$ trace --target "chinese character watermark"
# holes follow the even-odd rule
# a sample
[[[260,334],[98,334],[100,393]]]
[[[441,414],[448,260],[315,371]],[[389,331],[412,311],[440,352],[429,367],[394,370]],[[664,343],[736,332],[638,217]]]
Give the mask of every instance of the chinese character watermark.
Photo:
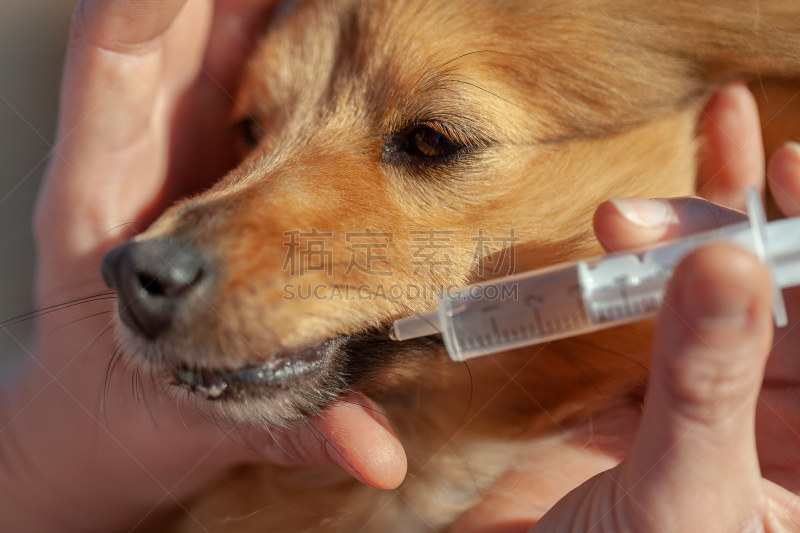
[[[432,227],[427,230],[413,230],[409,232],[412,237],[412,243],[410,247],[414,252],[409,264],[415,267],[413,274],[418,276],[422,267],[427,267],[430,276],[435,276],[435,267],[443,267],[446,274],[451,275],[450,268],[453,264],[451,257],[444,251],[456,248],[450,241],[450,236],[455,234],[455,230],[437,230]]]
[[[332,232],[321,233],[315,228],[311,228],[311,232],[302,232],[298,230],[285,231],[283,235],[290,238],[289,242],[284,242],[283,246],[288,248],[283,267],[284,271],[289,271],[291,277],[308,272],[319,271],[326,272],[327,276],[332,276],[332,251],[325,249],[325,239],[333,236]],[[298,240],[298,238],[306,239],[304,249]]]
[[[485,276],[485,271],[487,266],[492,266],[492,275],[510,275],[514,273],[515,269],[515,244],[521,240],[520,237],[516,236],[514,228],[511,228],[509,236],[505,237],[489,237],[484,234],[484,228],[479,228],[478,235],[471,238],[471,241],[476,243],[470,268],[475,270],[479,276]],[[494,260],[494,251],[487,243],[499,243],[500,243],[499,255]]]
[[[345,276],[349,276],[353,270],[372,276],[390,276],[394,273],[389,270],[377,270],[373,268],[373,261],[389,261],[388,255],[379,254],[376,250],[386,250],[393,241],[393,234],[386,232],[373,232],[367,227],[364,232],[349,232],[345,234],[345,242],[351,244],[351,248],[356,249],[364,249],[366,254],[365,261],[363,265],[358,262],[356,252],[352,252],[349,264],[345,272]],[[386,239],[386,242],[375,242],[375,239]],[[366,242],[356,242],[356,240],[363,240],[366,239]]]

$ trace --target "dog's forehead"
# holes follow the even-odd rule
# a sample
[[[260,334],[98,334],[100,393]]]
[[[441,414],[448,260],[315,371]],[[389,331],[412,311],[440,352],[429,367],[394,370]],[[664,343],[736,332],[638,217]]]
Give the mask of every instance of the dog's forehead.
[[[360,99],[362,105],[383,111],[402,104],[405,97],[440,88],[449,83],[447,90],[453,96],[455,83],[462,92],[469,92],[468,84],[461,83],[492,61],[485,55],[492,46],[497,30],[487,18],[478,16],[478,10],[465,10],[451,2],[411,0],[405,2],[342,0],[330,2],[296,1],[280,4],[278,19],[274,20],[250,64],[250,73],[246,85],[256,105],[284,108],[288,106],[309,108],[323,104],[336,103],[337,99]],[[275,109],[263,109],[267,115]]]
[[[289,109],[328,117],[343,110],[354,117],[369,118],[381,133],[425,115],[433,115],[433,119],[453,117],[452,110],[469,111],[491,130],[487,136],[522,142],[561,142],[571,139],[604,136],[625,131],[651,120],[655,109],[666,109],[699,89],[681,84],[686,78],[674,74],[691,67],[665,54],[668,37],[656,23],[640,24],[622,6],[606,3],[507,0],[502,2],[483,0],[456,2],[437,0],[306,0],[282,4],[280,21],[271,27],[253,59],[245,91],[258,109],[251,110],[263,117],[281,116]]]

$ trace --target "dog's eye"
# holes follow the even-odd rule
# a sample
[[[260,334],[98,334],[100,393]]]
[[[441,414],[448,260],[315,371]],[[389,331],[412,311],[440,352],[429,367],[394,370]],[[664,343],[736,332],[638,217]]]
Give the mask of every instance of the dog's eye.
[[[476,159],[470,155],[478,154],[487,143],[467,127],[450,123],[438,122],[417,122],[387,137],[381,157],[384,163],[420,172],[429,172],[437,168],[453,168],[456,164],[465,165]]]
[[[453,141],[441,133],[428,126],[421,126],[411,131],[407,136],[405,140],[406,150],[410,154],[422,157],[440,157],[453,154],[465,147]]]
[[[256,148],[264,134],[264,130],[256,120],[250,117],[246,117],[234,125],[237,142],[240,145],[241,151],[245,152],[245,155]]]

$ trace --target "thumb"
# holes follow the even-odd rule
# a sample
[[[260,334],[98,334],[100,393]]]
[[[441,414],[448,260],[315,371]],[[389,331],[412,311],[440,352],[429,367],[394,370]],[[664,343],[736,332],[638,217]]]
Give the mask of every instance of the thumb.
[[[755,442],[755,411],[772,331],[770,278],[764,267],[751,255],[731,245],[714,245],[700,250],[687,257],[676,270],[655,329],[651,380],[643,420],[621,481],[639,508],[649,510],[648,516],[639,516],[645,522],[653,521],[670,531],[733,531],[756,517],[761,504],[760,475]]]

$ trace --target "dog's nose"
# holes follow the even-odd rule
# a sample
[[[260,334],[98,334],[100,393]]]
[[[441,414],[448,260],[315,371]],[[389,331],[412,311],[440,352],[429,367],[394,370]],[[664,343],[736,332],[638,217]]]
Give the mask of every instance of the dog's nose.
[[[205,256],[181,242],[164,239],[125,243],[109,252],[102,261],[101,271],[105,283],[117,292],[119,312],[124,323],[134,331],[152,339],[167,328],[176,318],[179,313],[187,313],[187,301],[192,293],[201,292],[207,289],[210,284],[210,273],[209,262]]]

